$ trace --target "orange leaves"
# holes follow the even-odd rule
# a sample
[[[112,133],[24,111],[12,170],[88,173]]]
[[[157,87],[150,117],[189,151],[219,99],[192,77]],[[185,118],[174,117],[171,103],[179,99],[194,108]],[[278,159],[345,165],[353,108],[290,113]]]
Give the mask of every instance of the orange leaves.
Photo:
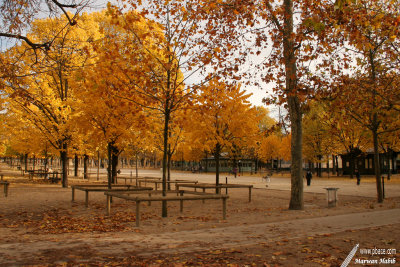
[[[111,232],[132,230],[131,224],[135,221],[135,216],[133,213],[121,212],[116,213],[109,217],[102,215],[88,216],[73,216],[60,209],[53,209],[55,210],[48,211],[41,214],[42,218],[40,219],[32,214],[25,213],[21,215],[25,218],[13,224],[7,224],[6,227],[11,228],[17,228],[22,226],[31,228],[33,234],[50,234],[73,233]]]
[[[195,120],[204,124],[201,128],[196,126],[192,129],[197,129],[194,136],[202,140],[205,145],[208,143],[210,147],[214,147],[218,143],[223,147],[228,149],[232,147],[234,143],[239,146],[245,142],[246,138],[254,135],[257,130],[256,113],[247,103],[247,98],[250,97],[240,90],[240,86],[228,86],[227,84],[213,80],[208,85],[203,87],[202,92],[199,98],[199,102],[196,108],[202,112],[195,112],[194,116],[199,118]]]

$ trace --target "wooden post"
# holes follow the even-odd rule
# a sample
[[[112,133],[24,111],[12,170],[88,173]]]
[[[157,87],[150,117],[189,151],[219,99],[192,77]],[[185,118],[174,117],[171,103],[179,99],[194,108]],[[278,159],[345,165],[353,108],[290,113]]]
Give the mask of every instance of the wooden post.
[[[182,214],[183,210],[183,199],[181,199],[180,202],[180,211]],[[179,196],[183,196],[183,192],[178,193],[181,195]]]
[[[226,176],[226,184],[228,184],[228,178]],[[228,194],[228,187],[226,187],[226,194]]]
[[[110,216],[110,211],[111,213],[110,209],[111,211],[111,199],[109,195],[107,195],[107,201],[106,199],[107,203],[107,216]]]
[[[251,189],[252,189],[249,185],[249,202],[251,202]]]
[[[72,200],[70,201],[74,202],[75,194],[75,190],[74,186],[70,187],[72,188]]]
[[[4,182],[3,184],[2,182],[4,189],[3,188],[4,192],[4,196],[7,197],[8,195],[8,189],[9,183],[8,182]]]
[[[181,199],[180,202],[180,211],[182,214],[183,210],[183,199]]]
[[[203,193],[205,193],[206,189],[207,188],[203,187]],[[202,203],[205,203],[205,200],[203,198]]]
[[[224,198],[226,197],[222,198],[223,206],[223,220],[226,220],[226,198]]]
[[[136,201],[136,227],[139,227],[140,225],[140,201]]]
[[[149,199],[148,203],[150,207],[151,205],[151,201]],[[151,193],[149,193],[148,196],[151,197]]]
[[[89,191],[87,190],[85,190],[85,206],[88,207],[89,195]]]

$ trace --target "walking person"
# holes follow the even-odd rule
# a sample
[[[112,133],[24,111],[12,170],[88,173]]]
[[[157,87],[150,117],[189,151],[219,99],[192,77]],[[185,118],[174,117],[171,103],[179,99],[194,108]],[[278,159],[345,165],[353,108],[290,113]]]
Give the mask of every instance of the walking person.
[[[357,185],[360,185],[360,175],[359,170],[356,170],[355,173],[357,181]]]
[[[237,173],[238,171],[237,167],[235,167],[233,168],[233,172],[235,179],[237,177]]]
[[[307,186],[310,186],[312,177],[312,175],[311,171],[308,170],[306,174]]]

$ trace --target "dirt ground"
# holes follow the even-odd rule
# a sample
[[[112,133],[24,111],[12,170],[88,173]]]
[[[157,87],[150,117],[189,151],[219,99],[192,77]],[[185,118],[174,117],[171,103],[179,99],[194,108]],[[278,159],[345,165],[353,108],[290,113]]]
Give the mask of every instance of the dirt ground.
[[[71,203],[71,189],[38,181],[30,181],[26,178],[18,177],[5,177],[11,184],[8,198],[0,194],[0,266],[340,266],[356,243],[365,248],[399,248],[400,223],[334,232],[326,228],[326,233],[297,237],[284,232],[275,233],[280,238],[266,239],[258,239],[253,242],[238,242],[233,246],[217,248],[212,245],[212,240],[206,244],[197,244],[193,250],[191,245],[184,249],[185,244],[157,251],[157,247],[144,249],[133,242],[131,247],[115,240],[135,240],[140,243],[141,238],[169,233],[178,237],[193,231],[205,232],[220,228],[222,232],[230,227],[275,223],[291,221],[295,224],[305,218],[322,218],[336,215],[366,212],[372,216],[376,211],[393,209],[397,211],[400,207],[400,198],[387,198],[383,204],[376,203],[376,199],[356,196],[339,196],[339,204],[334,208],[327,208],[326,194],[304,193],[305,210],[299,211],[288,210],[290,191],[263,189],[253,189],[252,202],[248,203],[248,189],[230,189],[227,205],[227,219],[222,221],[222,206],[219,200],[206,200],[204,204],[200,201],[185,201],[183,213],[179,213],[179,202],[168,203],[168,218],[161,218],[161,206],[160,202],[142,203],[141,227],[135,227],[135,203],[114,198],[110,216],[106,216],[106,201],[103,193],[89,193],[89,207],[85,208],[83,191],[76,191],[75,202]],[[389,258],[398,260],[384,266],[400,266],[396,250]],[[247,235],[246,238],[252,238],[252,232],[241,231],[236,235]],[[357,255],[362,259],[374,259],[369,255]],[[354,261],[348,266],[359,266]],[[73,245],[64,245],[73,241]],[[83,242],[90,239],[94,242]]]

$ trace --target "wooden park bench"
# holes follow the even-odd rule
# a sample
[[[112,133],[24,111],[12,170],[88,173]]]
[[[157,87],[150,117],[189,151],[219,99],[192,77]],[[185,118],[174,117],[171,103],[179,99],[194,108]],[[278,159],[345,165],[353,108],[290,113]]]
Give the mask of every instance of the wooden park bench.
[[[148,191],[153,189],[150,187],[139,187],[128,185],[112,185],[112,188],[110,189],[107,184],[101,184],[95,185],[91,184],[89,185],[71,185],[72,193],[72,200],[70,201],[74,202],[75,200],[75,190],[78,190],[85,191],[85,206],[88,207],[89,197],[89,192],[117,192],[134,191],[132,192],[139,191]]]
[[[130,196],[129,193],[106,192],[104,193],[107,197],[107,215],[110,215],[111,211],[111,197],[121,198],[126,200],[135,201],[136,205],[136,226],[139,227],[140,225],[140,202],[147,202],[158,201],[162,202],[175,201],[180,201],[180,212],[183,212],[183,201],[191,200],[222,199],[222,214],[223,220],[226,220],[226,199],[230,197],[226,195],[216,194],[205,194],[196,192],[192,192],[180,190],[181,191],[169,191],[169,193],[177,193],[177,195],[157,196]],[[162,193],[162,191],[157,191],[158,194]],[[150,193],[156,193],[156,190]],[[185,193],[190,195],[184,195]]]
[[[169,180],[171,181],[166,181],[166,184],[174,184],[175,186],[175,190],[179,190],[177,188],[177,184],[197,184],[198,182],[199,181],[181,180]],[[143,185],[142,184],[143,181],[146,187],[147,182],[148,183],[153,183],[154,185],[154,189],[157,190],[158,190],[158,185],[162,185],[163,182],[160,180],[149,180],[145,181],[139,180],[139,186]]]
[[[197,189],[202,189],[204,194],[206,191],[206,189],[212,189],[217,190],[218,188],[218,192],[221,193],[221,189],[225,188],[226,190],[226,194],[228,194],[228,188],[248,188],[249,190],[249,197],[248,199],[250,203],[251,201],[251,194],[253,186],[254,185],[234,184],[219,184],[218,186],[214,184],[203,183],[191,184],[185,184],[180,183],[176,184],[176,190],[181,190],[179,189],[183,187],[190,188],[194,188],[196,192]]]
[[[139,183],[139,181],[144,181],[144,186],[148,185],[146,181],[157,181],[161,180],[161,178],[151,177],[123,177],[117,176],[117,182],[119,179],[124,180],[125,180],[125,183],[123,184],[127,184],[127,182],[129,179],[131,184],[135,179],[136,186],[140,186]]]
[[[43,179],[51,182],[52,183],[57,183],[61,181],[62,172],[47,172],[43,170],[38,170],[34,171],[32,170],[28,170],[29,175],[29,179],[32,180],[34,176],[38,176]]]

